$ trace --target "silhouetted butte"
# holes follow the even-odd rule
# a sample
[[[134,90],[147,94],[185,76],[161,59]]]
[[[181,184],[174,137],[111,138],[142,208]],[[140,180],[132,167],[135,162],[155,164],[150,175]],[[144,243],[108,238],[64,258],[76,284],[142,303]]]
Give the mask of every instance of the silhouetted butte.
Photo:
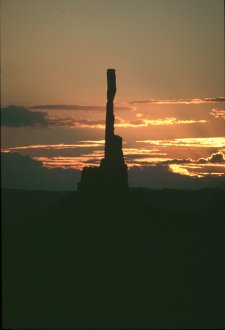
[[[104,158],[102,159],[99,167],[84,167],[81,174],[81,180],[78,184],[78,192],[86,194],[92,192],[115,192],[119,193],[128,191],[128,180],[127,165],[125,164],[122,147],[122,138],[119,136],[114,134],[114,112],[113,114],[114,105],[113,103],[116,92],[116,77],[114,69],[107,69],[107,83],[108,87],[107,92],[106,118],[105,139],[105,151]]]

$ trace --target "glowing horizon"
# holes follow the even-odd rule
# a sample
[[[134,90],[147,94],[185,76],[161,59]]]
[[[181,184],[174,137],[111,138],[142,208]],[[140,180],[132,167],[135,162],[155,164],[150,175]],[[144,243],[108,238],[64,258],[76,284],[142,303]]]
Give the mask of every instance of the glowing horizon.
[[[168,171],[178,174],[194,177],[205,177],[209,175],[217,176],[221,176],[225,174],[225,138],[221,137],[215,137],[213,138],[189,138],[165,140],[155,140],[137,141],[137,147],[130,146],[125,142],[123,150],[126,163],[129,168],[135,167],[168,166]],[[104,140],[79,140],[76,144],[34,145],[21,146],[2,149],[2,152],[8,153],[19,152],[41,162],[44,167],[51,169],[56,168],[81,170],[85,166],[99,166],[101,160],[104,156]],[[190,152],[190,150],[200,149],[200,156],[194,159],[187,154],[186,158],[174,157],[174,147],[178,152],[184,148]],[[43,151],[54,152],[53,156],[43,155]],[[141,142],[144,145],[149,144],[151,148],[142,147],[138,147]],[[210,147],[213,151],[206,156],[204,150],[207,151]]]

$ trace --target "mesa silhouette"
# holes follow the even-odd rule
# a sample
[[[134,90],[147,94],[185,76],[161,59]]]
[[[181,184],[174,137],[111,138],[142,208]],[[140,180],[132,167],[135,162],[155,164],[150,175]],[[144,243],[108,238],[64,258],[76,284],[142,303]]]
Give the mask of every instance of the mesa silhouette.
[[[105,138],[105,154],[103,159],[102,159],[99,167],[84,167],[81,176],[81,180],[78,184],[78,192],[81,194],[87,194],[91,192],[101,192],[106,193],[113,192],[122,193],[128,191],[128,180],[127,165],[125,164],[122,147],[122,138],[119,136],[114,134],[114,105],[113,103],[116,92],[116,80],[115,69],[107,69],[107,96],[106,115]]]

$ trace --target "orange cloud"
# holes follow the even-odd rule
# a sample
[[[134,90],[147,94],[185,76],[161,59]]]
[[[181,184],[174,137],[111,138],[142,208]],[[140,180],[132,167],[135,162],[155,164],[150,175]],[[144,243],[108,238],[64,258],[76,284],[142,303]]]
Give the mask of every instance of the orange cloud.
[[[222,148],[225,146],[225,137],[210,137],[208,138],[182,138],[178,139],[162,140],[143,140],[137,141],[135,142],[141,143],[145,143],[156,146],[162,147],[197,147]]]
[[[166,117],[168,118],[150,119],[139,119],[130,121],[126,121],[121,119],[119,123],[115,124],[116,127],[124,128],[128,128],[132,127],[133,128],[139,127],[158,126],[166,126],[184,124],[192,124],[197,123],[204,124],[208,122],[205,120],[179,120],[173,117]]]
[[[205,120],[179,120],[173,117],[166,117],[168,118],[150,119],[141,119],[131,120],[131,121],[118,118],[115,119],[115,127],[124,128],[136,128],[152,126],[164,126],[184,124],[196,124],[194,123],[204,124],[208,122]],[[71,118],[57,118],[56,120],[52,119],[53,123],[53,126],[64,126],[78,128],[106,129],[105,128],[105,120],[90,120],[86,119],[82,120],[75,120]]]
[[[225,110],[217,109],[212,109],[210,113],[214,118],[219,119],[224,119],[225,121]]]
[[[165,100],[160,99],[156,99],[138,100],[131,101],[128,103],[133,104],[141,104],[145,103],[162,104],[194,104],[213,103],[218,103],[225,102],[225,97],[218,97],[216,98],[201,98],[183,99],[163,99]]]
[[[66,156],[66,157],[62,156],[52,157],[34,157],[32,158],[36,160],[39,161],[44,165],[42,166],[46,167],[50,169],[53,168],[74,169],[78,170],[82,170],[82,168],[88,164],[90,166],[95,166],[95,165],[100,163],[100,161],[103,157],[103,151],[96,151],[92,153],[80,155],[79,157],[70,157]]]
[[[90,128],[105,129],[105,120],[74,120],[75,121],[71,121],[71,125],[68,126],[79,128]]]
[[[57,104],[51,104],[47,105],[37,105],[30,107],[30,109],[37,110],[58,110],[77,111],[97,111],[95,112],[101,111],[105,111],[106,107],[105,106],[91,105],[75,105]],[[117,106],[113,107],[118,111],[132,110],[136,109],[134,107],[126,106]]]
[[[36,145],[18,146],[14,147],[6,148],[1,149],[2,152],[10,152],[22,150],[41,149],[46,149],[51,150],[49,149],[57,150],[61,150],[79,148],[93,148],[102,146],[105,142],[104,140],[98,140],[94,141],[77,141],[80,143],[72,144],[40,144]]]

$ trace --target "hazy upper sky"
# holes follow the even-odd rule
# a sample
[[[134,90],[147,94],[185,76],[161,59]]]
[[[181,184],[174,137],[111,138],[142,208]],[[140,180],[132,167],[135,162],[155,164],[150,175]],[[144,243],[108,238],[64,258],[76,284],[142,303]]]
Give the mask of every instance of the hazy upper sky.
[[[2,104],[40,104],[59,103],[105,104],[105,70],[111,67],[117,69],[118,85],[117,101],[122,102],[135,99],[152,98],[173,98],[216,97],[224,94],[224,32],[223,25],[224,21],[223,0],[217,0],[53,0],[1,0],[2,60]]]

